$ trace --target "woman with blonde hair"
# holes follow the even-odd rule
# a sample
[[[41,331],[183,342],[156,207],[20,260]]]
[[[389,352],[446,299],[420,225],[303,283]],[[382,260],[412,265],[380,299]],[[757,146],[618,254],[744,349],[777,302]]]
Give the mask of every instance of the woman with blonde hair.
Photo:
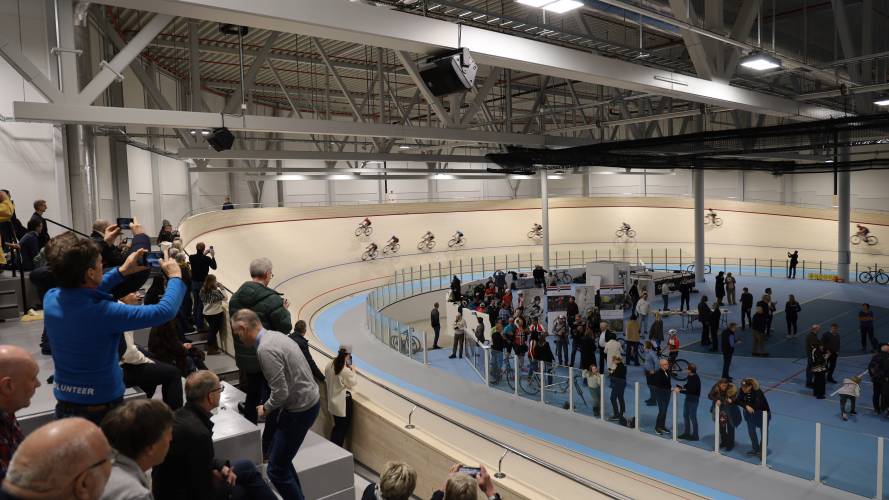
[[[203,316],[209,326],[207,337],[207,355],[216,355],[221,352],[218,345],[218,335],[224,324],[225,315],[224,306],[226,297],[223,285],[218,282],[215,274],[208,274],[199,293],[203,306]]]
[[[369,484],[362,495],[361,500],[410,500],[416,485],[416,472],[408,463],[391,461],[386,463],[383,471],[380,475],[380,479],[378,484]]]

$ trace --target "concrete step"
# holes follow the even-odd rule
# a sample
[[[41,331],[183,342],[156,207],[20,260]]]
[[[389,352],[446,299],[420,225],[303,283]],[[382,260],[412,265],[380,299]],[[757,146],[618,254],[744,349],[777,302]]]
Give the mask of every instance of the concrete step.
[[[232,460],[246,459],[258,464],[262,462],[261,443],[261,432],[259,427],[253,424],[237,411],[237,403],[245,401],[245,394],[228,382],[222,382],[223,390],[221,396],[219,410],[211,419],[214,423],[213,432],[214,449],[216,458],[223,460]]]

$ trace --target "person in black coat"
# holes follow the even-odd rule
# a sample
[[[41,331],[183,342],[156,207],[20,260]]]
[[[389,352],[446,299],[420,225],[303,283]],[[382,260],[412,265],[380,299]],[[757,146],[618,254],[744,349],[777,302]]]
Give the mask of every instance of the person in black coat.
[[[767,313],[763,312],[763,306],[758,304],[756,308],[756,312],[753,317],[751,323],[751,327],[753,331],[753,344],[752,355],[766,357],[770,355],[765,349],[765,333],[768,325],[767,320]]]
[[[698,321],[700,321],[702,325],[701,341],[701,345],[706,346],[710,346],[710,330],[711,320],[710,322],[711,311],[707,303],[707,296],[702,296],[698,308]]]
[[[732,381],[729,372],[729,371],[733,356],[736,341],[735,334],[737,327],[737,323],[730,323],[726,329],[722,333],[721,338],[723,361],[722,378]]]
[[[698,425],[697,414],[701,390],[701,382],[700,378],[697,374],[697,366],[693,363],[689,363],[688,368],[689,375],[684,386],[677,386],[675,391],[685,395],[683,411],[684,427],[683,433],[678,436],[679,439],[695,441],[699,440],[699,429]]]
[[[768,418],[771,419],[771,412],[768,402],[764,393],[760,388],[759,383],[753,378],[746,378],[741,382],[740,389],[735,402],[740,408],[747,424],[748,432],[752,448],[747,454],[756,456],[761,453],[759,437],[757,433],[757,427],[762,433],[763,421],[763,412],[768,412]]]
[[[533,269],[532,273],[533,279],[534,277],[535,286],[542,289],[545,285],[546,270],[542,266],[538,265]]]
[[[792,253],[788,252],[787,255],[789,259],[788,275],[788,279],[796,279],[796,272],[799,258],[799,254],[798,250],[794,250]]]
[[[588,367],[592,365],[596,365],[597,337],[593,325],[587,325],[585,332],[585,334],[580,341],[581,343],[581,367]]]
[[[710,342],[711,347],[710,352],[719,352],[719,337],[718,333],[720,328],[721,312],[719,301],[717,301],[713,308],[709,318],[710,320],[710,328],[709,332],[711,337]]]
[[[43,216],[47,209],[47,204],[45,200],[36,200],[33,205],[35,210],[31,217],[30,221],[36,221],[42,223],[42,229],[39,233],[39,245],[41,249],[48,243],[50,239],[48,231],[47,223]]]
[[[678,289],[680,293],[680,311],[686,310],[690,310],[690,297],[693,285],[687,281],[684,280],[679,284]]]
[[[319,383],[323,383],[326,378],[313,359],[308,341],[305,336],[307,328],[306,322],[303,320],[298,320],[294,325],[292,333],[288,335],[292,340],[298,344],[305,358],[309,365],[314,377]]]
[[[753,295],[749,292],[748,288],[744,287],[740,298],[741,306],[741,328],[746,330],[746,323],[752,323],[751,315],[753,304]]]
[[[19,245],[20,269],[23,271],[33,271],[35,267],[34,260],[40,251],[39,235],[42,229],[42,223],[32,218],[28,223],[27,233],[19,240],[18,247]]]
[[[450,284],[451,294],[451,302],[460,302],[462,298],[461,287],[461,280],[455,275],[454,275]]]
[[[651,378],[651,386],[653,387],[654,395],[658,408],[655,430],[658,434],[665,434],[670,432],[666,427],[666,416],[669,405],[671,394],[671,378],[669,370],[669,361],[666,359],[660,359],[659,364],[659,368]]]
[[[824,333],[821,338],[821,342],[825,349],[830,355],[827,359],[827,365],[826,380],[830,383],[837,383],[833,376],[836,367],[841,344],[841,339],[839,331],[839,327],[837,323],[832,323],[828,332]]]
[[[232,499],[275,500],[276,496],[265,482],[254,464],[246,460],[240,460],[230,463],[216,458],[214,453],[211,411],[218,406],[223,388],[217,376],[210,371],[202,371],[191,375],[186,382],[185,389],[187,404],[175,412],[171,444],[163,463],[153,468],[152,481],[154,498],[168,500],[213,500]]]
[[[784,309],[787,327],[787,337],[790,338],[795,337],[798,331],[798,317],[801,310],[800,304],[796,301],[795,296],[791,294],[789,297]]]
[[[626,425],[626,420],[624,416],[626,409],[624,395],[627,383],[627,371],[626,366],[621,357],[615,357],[615,368],[610,372],[609,380],[611,387],[610,399],[613,411],[612,416],[609,420],[615,421],[619,421],[622,425]]]
[[[723,298],[726,294],[725,285],[725,276],[723,271],[720,271],[715,279],[715,293],[717,301],[716,303],[717,307],[723,303]]]

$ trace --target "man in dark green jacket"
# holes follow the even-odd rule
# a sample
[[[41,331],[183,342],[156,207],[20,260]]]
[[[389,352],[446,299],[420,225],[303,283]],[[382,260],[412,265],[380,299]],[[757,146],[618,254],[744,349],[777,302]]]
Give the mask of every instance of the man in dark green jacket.
[[[291,317],[288,309],[289,303],[280,293],[267,286],[273,276],[271,261],[267,258],[260,258],[252,261],[250,265],[251,281],[246,282],[234,293],[229,302],[229,311],[232,315],[240,309],[249,309],[256,313],[265,329],[288,334],[291,330]],[[258,418],[256,407],[264,401],[268,388],[260,368],[255,347],[243,344],[237,336],[233,336],[237,366],[246,379],[247,387],[243,413],[246,418],[255,424]]]

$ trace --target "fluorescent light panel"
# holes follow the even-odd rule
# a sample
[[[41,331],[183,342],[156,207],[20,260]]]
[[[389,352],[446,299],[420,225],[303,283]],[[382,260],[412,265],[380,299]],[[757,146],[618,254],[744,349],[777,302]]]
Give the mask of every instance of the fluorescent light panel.
[[[874,104],[878,106],[889,106],[889,98],[886,98],[886,99],[875,101]]]
[[[553,2],[555,0],[517,0],[518,3],[532,7],[541,7],[545,5]]]
[[[580,7],[583,5],[581,2],[574,0],[559,0],[557,1],[543,6],[543,9],[547,11],[553,12],[558,14],[562,14]]]
[[[758,71],[764,71],[781,67],[781,62],[777,59],[764,53],[752,53],[742,59],[740,63],[744,67]]]

